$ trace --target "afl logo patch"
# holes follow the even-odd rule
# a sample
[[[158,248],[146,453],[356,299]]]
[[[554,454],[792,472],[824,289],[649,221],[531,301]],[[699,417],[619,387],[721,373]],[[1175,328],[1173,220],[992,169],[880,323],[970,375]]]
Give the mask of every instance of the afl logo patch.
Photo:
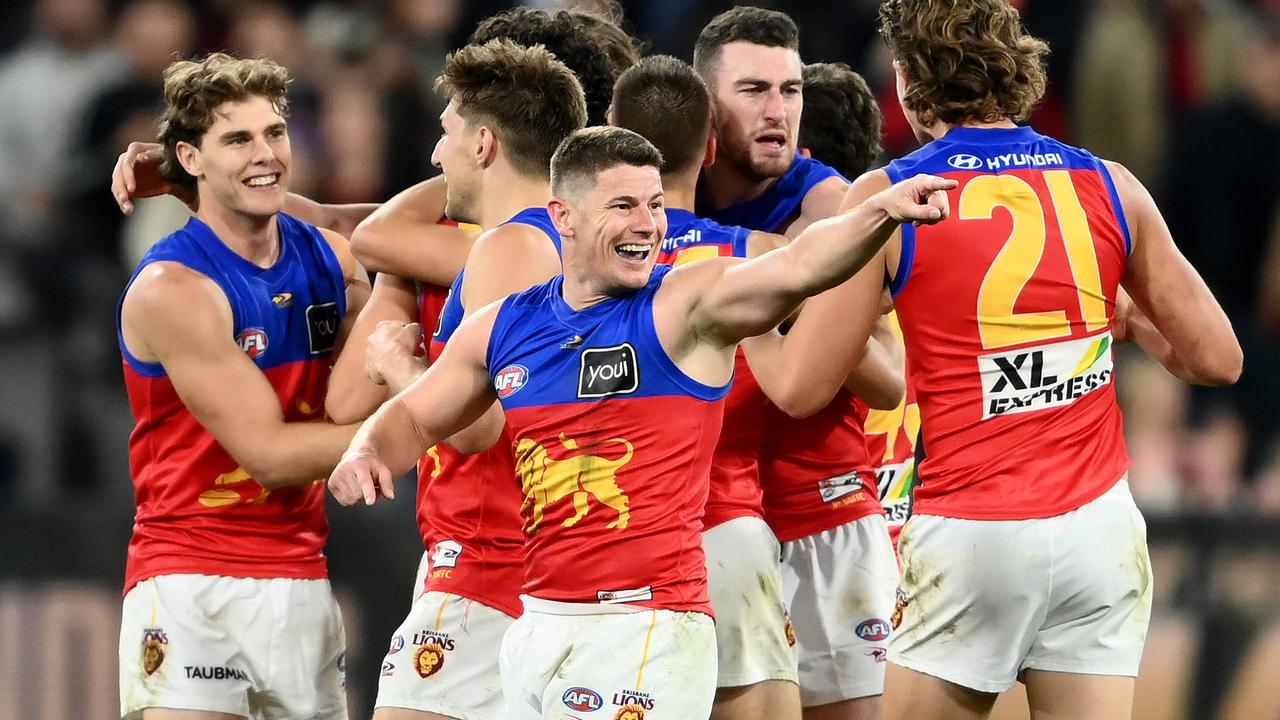
[[[237,337],[237,343],[242,350],[252,359],[260,357],[266,352],[268,345],[268,337],[264,330],[260,328],[250,328],[241,332]]]
[[[527,368],[516,363],[503,368],[495,374],[493,381],[495,390],[499,398],[507,398],[520,390],[527,382],[529,375]]]
[[[951,167],[961,170],[976,170],[982,166],[982,161],[979,157],[969,154],[959,153],[949,157],[947,161]]]
[[[857,626],[856,631],[857,636],[862,639],[868,641],[881,641],[888,638],[891,630],[889,623],[881,619],[873,618],[864,621]]]
[[[589,688],[581,687],[571,687],[562,694],[562,702],[567,708],[580,712],[592,712],[603,706],[603,699],[599,694]]]

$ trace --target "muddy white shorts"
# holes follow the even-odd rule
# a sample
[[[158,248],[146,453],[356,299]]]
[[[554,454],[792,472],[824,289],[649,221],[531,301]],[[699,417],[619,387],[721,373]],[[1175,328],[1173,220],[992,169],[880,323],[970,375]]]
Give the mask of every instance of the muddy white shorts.
[[[526,600],[525,612],[512,626],[502,643],[502,675],[509,717],[513,720],[684,720],[709,717],[716,688],[715,632],[712,619],[703,613],[644,609],[604,614],[554,614],[536,609],[546,607],[544,602]],[[589,605],[582,609],[596,609],[602,606]]]
[[[886,665],[890,615],[894,606],[894,590],[897,580],[897,565],[884,516],[876,513],[825,531],[783,544],[782,559],[784,586],[795,634],[802,707],[809,707],[882,694]]]
[[[453,594],[431,591],[419,595],[414,601],[407,617],[395,632],[382,666],[376,706],[402,708],[445,715],[463,720],[486,720],[503,717],[505,712],[498,660],[502,639],[514,618],[484,604]]]
[[[347,717],[344,683],[345,641],[341,617],[328,580],[259,579],[198,575],[163,575],[140,582],[124,596],[119,649],[121,716],[138,718],[146,707],[212,711],[262,719],[313,718],[333,720]]]
[[[773,533],[760,517],[746,516],[724,522],[703,533],[703,545],[707,559],[709,595],[716,618],[716,637],[718,661],[717,687],[739,687],[769,680],[798,681],[796,655],[788,636],[788,624],[779,559],[780,547]]]
[[[898,595],[899,626],[892,637],[890,658],[895,664],[982,692],[1000,692],[1012,687],[1022,669],[1136,677],[1150,617],[1153,585],[1144,524],[1124,478],[1102,496],[1076,510],[1050,518],[1016,521],[974,521],[926,515],[913,516],[904,528],[899,547],[903,568]]]

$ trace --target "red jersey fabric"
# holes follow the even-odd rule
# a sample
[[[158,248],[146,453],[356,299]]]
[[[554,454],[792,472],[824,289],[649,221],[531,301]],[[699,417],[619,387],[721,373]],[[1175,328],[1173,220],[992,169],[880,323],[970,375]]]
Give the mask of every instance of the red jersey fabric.
[[[526,541],[526,594],[540,599],[576,603],[612,603],[711,614],[702,541],[702,515],[707,496],[712,452],[720,431],[726,387],[708,387],[683,374],[662,348],[653,325],[653,298],[670,267],[658,265],[644,289],[575,311],[561,296],[562,277],[508,298],[497,315],[488,349],[488,369],[506,414],[524,498],[521,510]]]
[[[710,473],[710,488],[703,519],[704,530],[734,519],[747,516],[763,517],[762,496],[759,474],[759,454],[764,431],[765,412],[768,402],[751,371],[740,348],[736,353],[734,381],[725,402],[723,427],[714,452]],[[745,258],[749,257],[748,240],[751,231],[742,227],[725,226],[682,209],[667,208],[668,230],[655,262],[674,267],[712,257],[730,257]]]
[[[127,394],[136,424],[129,441],[130,468],[137,508],[126,566],[125,593],[142,580],[165,574],[197,574],[252,578],[318,579],[328,576],[323,550],[328,531],[324,510],[324,479],[269,491],[258,484],[195,418],[178,395],[163,366],[133,357],[118,331]],[[260,269],[233,252],[198,218],[160,241],[142,259],[129,284],[153,262],[181,263],[213,280],[225,294],[232,310],[234,338],[275,389],[285,422],[322,421],[325,392],[338,324],[345,311],[345,280],[335,254],[316,229],[282,213],[278,215],[281,248],[275,265]]]
[[[915,493],[915,512],[969,519],[1012,520],[1055,516],[1076,509],[1105,493],[1127,470],[1128,463],[1113,382],[1110,321],[1129,246],[1128,230],[1110,175],[1102,162],[1088,153],[1024,128],[958,128],[886,169],[892,180],[927,171],[956,179],[961,185],[950,193],[952,216],[935,226],[903,226],[902,259],[892,284],[905,342],[909,385],[917,391],[925,452]]]
[[[766,432],[760,460],[764,499],[765,518],[780,542],[786,542],[822,532],[882,511],[863,433],[862,420],[856,411],[854,396],[842,388],[824,409],[807,418],[794,419],[771,405],[766,420]]]

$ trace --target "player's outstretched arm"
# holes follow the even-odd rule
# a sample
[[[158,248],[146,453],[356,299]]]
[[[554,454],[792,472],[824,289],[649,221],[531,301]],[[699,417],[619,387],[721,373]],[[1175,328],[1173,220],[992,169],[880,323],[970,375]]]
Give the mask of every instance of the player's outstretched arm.
[[[895,408],[905,390],[900,364],[895,364],[886,347],[870,337],[883,303],[882,288],[885,264],[882,251],[849,280],[808,300],[785,337],[774,333],[744,340],[742,346],[761,388],[775,405],[792,417],[801,418],[811,415],[825,408],[843,385],[874,408]],[[846,212],[890,187],[889,179],[882,171],[863,175],[846,193],[841,210]]]
[[[279,397],[266,377],[234,341],[232,310],[222,291],[212,280],[177,263],[157,262],[147,266],[127,291],[121,310],[121,323],[126,345],[139,358],[160,363],[186,407],[230,455],[263,487],[272,488],[310,482],[330,472],[355,431],[355,425],[336,425],[325,422],[285,422]]]
[[[747,337],[758,335],[777,325],[805,299],[832,288],[850,278],[873,259],[902,222],[936,223],[948,216],[949,206],[945,191],[956,187],[956,181],[920,174],[875,193],[836,216],[815,222],[788,246],[741,264],[717,264],[718,276],[703,276],[704,286],[691,311],[689,320],[698,335],[728,347]],[[875,270],[877,282],[867,308],[873,320],[883,269]],[[848,191],[859,192],[861,180]],[[871,320],[867,320],[865,334],[869,334]]]
[[[351,235],[353,251],[363,264],[372,271],[389,273],[446,287],[451,284],[466,261],[473,239],[471,234],[454,226],[439,224],[445,215],[447,185],[442,175],[419,183],[398,193],[361,222]]]
[[[1108,162],[1107,166],[1114,181],[1129,224],[1132,248],[1122,283],[1136,305],[1171,346],[1176,363],[1164,362],[1166,368],[1186,381],[1206,385],[1224,385],[1234,383],[1242,371],[1243,355],[1228,318],[1203,280],[1177,248],[1162,216],[1147,190],[1127,169],[1116,163]]]
[[[130,143],[117,160],[112,173],[111,192],[121,212],[126,215],[133,213],[135,200],[168,194],[178,198],[195,211],[197,199],[180,186],[167,182],[160,174],[160,167],[163,160],[163,148],[159,143],[134,141]],[[378,204],[322,204],[293,193],[288,193],[284,207],[285,212],[318,227],[331,229],[347,237],[351,236],[358,223],[377,208]]]
[[[497,400],[486,368],[486,350],[499,305],[493,304],[462,323],[436,362],[408,388],[380,407],[363,425],[329,478],[329,487],[338,501],[347,506],[358,503],[373,504],[379,494],[389,499],[394,497],[393,479],[408,470],[428,448],[473,423]]]
[[[385,320],[405,324],[412,323],[416,312],[416,294],[413,282],[395,276],[383,274],[377,277],[369,300],[356,318],[348,340],[333,367],[326,396],[326,409],[330,418],[339,423],[354,422],[367,418],[388,396],[388,386],[375,381],[381,379],[380,375],[372,378],[367,370],[370,338]]]

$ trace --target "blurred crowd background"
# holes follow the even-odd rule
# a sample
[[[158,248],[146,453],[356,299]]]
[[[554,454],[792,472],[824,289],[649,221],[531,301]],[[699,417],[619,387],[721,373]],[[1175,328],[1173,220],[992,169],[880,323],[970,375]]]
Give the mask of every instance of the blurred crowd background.
[[[107,189],[112,165],[129,141],[153,138],[162,70],[173,58],[213,49],[273,57],[292,70],[290,131],[295,159],[292,189],[326,203],[379,201],[438,171],[429,164],[442,104],[431,85],[446,53],[463,42],[478,20],[513,4],[499,0],[9,0],[0,5],[0,541],[0,717],[63,717],[56,710],[32,714],[4,701],[76,685],[69,672],[80,656],[28,635],[58,601],[47,588],[82,581],[114,605],[132,508],[126,444],[131,425],[114,332],[115,305],[128,273],[149,244],[184,222],[185,207],[167,198],[143,202],[131,218],[120,215]],[[1117,383],[1125,408],[1134,493],[1149,517],[1161,600],[1150,655],[1179,661],[1152,717],[1280,717],[1280,697],[1264,713],[1232,693],[1256,661],[1280,667],[1280,636],[1273,631],[1280,574],[1280,384],[1280,0],[1016,0],[1031,31],[1050,42],[1049,93],[1031,121],[1042,131],[1128,165],[1155,195],[1183,252],[1209,283],[1233,322],[1245,351],[1245,374],[1233,389],[1189,389],[1127,347]],[[863,74],[882,99],[886,161],[914,149],[914,140],[896,104],[887,54],[876,35],[876,0],[761,0],[797,19],[805,61],[844,61]],[[574,3],[617,13],[650,51],[689,59],[696,34],[709,18],[735,3],[718,0],[636,0],[622,4]],[[335,584],[347,550],[341,533],[374,529],[384,548],[405,541],[397,556],[416,563],[410,507],[357,518],[334,518]],[[394,626],[408,600],[408,571],[395,567],[387,620],[375,612],[367,627]],[[113,631],[110,613],[91,624]],[[96,690],[83,690],[83,702],[96,702]],[[92,660],[115,667],[111,655]]]

